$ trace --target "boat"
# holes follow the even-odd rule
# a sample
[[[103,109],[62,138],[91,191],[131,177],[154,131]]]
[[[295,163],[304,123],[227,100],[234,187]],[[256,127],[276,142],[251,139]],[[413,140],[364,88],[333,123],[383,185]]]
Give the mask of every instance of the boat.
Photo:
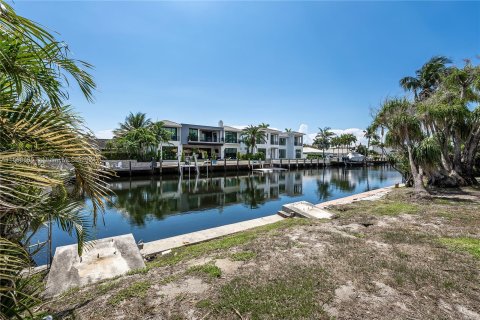
[[[365,156],[359,153],[355,152],[349,152],[346,157],[348,162],[364,162],[365,158]]]

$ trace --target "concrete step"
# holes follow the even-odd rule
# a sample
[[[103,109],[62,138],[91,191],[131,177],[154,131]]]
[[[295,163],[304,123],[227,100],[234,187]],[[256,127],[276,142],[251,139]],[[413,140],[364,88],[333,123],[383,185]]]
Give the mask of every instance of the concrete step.
[[[288,212],[286,212],[281,210],[277,212],[277,214],[284,218],[292,218],[296,215],[294,213]]]
[[[295,203],[286,204],[282,206],[282,211],[298,216],[306,218],[319,219],[331,219],[333,215],[329,212],[323,209],[321,209],[308,202],[304,201],[294,202]]]

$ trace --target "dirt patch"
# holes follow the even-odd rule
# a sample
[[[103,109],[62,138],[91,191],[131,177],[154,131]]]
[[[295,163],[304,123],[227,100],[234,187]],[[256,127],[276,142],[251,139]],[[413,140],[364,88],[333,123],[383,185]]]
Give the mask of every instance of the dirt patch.
[[[195,295],[204,293],[205,291],[209,289],[209,285],[200,279],[193,277],[189,277],[189,278],[182,280],[178,282],[169,283],[158,288],[157,295],[167,297],[168,299],[172,299],[176,297],[181,294],[191,294]]]

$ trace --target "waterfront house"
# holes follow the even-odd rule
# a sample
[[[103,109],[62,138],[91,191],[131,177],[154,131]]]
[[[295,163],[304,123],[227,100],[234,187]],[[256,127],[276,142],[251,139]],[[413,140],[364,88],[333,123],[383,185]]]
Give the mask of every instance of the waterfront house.
[[[215,157],[221,159],[236,159],[239,154],[243,155],[247,153],[246,145],[241,140],[241,134],[243,127],[223,125],[223,121],[219,121],[218,126],[209,126],[193,124],[178,123],[168,120],[162,120],[166,130],[171,131],[172,137],[169,142],[161,146],[164,155],[164,159],[175,159],[181,156],[182,152],[187,156],[191,156],[195,154],[201,159]],[[293,131],[285,132],[272,128],[265,128],[266,136],[266,141],[257,141],[256,152],[261,152],[265,155],[266,159],[288,159],[303,158],[303,133]]]

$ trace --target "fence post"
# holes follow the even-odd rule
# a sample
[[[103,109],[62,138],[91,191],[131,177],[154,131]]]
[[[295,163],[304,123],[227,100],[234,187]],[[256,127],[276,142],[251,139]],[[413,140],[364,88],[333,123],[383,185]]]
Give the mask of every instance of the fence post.
[[[239,160],[237,157],[237,163],[236,165],[237,169],[237,173],[239,170]]]
[[[130,162],[129,160],[129,174],[131,177],[132,173],[131,160]]]
[[[228,160],[224,159],[224,172],[226,172],[227,166],[227,161]]]
[[[288,160],[288,169],[290,172],[290,164],[291,160],[289,158]]]

